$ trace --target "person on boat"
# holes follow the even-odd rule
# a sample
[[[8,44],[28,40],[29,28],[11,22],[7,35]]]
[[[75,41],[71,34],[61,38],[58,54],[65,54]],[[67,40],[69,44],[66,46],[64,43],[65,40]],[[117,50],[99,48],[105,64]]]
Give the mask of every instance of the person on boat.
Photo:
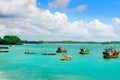
[[[60,47],[58,47],[58,51],[62,51],[62,48]]]
[[[57,53],[58,52],[62,52],[63,51],[61,47],[58,47]]]

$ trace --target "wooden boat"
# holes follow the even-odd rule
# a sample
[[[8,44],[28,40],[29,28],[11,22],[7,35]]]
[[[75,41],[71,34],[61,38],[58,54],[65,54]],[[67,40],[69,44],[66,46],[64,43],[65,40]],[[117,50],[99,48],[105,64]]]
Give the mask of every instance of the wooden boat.
[[[30,52],[28,49],[25,53],[24,51],[24,54],[37,54],[34,52]]]
[[[37,54],[34,52],[25,52],[25,54]]]
[[[9,50],[7,49],[0,49],[0,52],[9,52]]]
[[[4,46],[0,46],[0,52],[9,52],[9,47]]]
[[[109,48],[105,49],[105,51],[103,53],[103,58],[107,59],[110,58],[118,58],[120,52],[119,52],[114,48]]]
[[[4,46],[0,46],[0,49],[9,49],[9,47]]]
[[[49,52],[45,52],[41,54],[44,55],[56,55],[56,53],[54,52],[47,53]]]
[[[59,59],[63,61],[67,61],[71,60],[72,56],[65,55],[61,55],[63,56]]]
[[[82,54],[89,54],[89,49],[85,48],[81,48],[79,53]]]
[[[58,47],[58,50],[55,52],[60,53],[67,53],[67,50],[65,49],[60,48],[62,47]]]

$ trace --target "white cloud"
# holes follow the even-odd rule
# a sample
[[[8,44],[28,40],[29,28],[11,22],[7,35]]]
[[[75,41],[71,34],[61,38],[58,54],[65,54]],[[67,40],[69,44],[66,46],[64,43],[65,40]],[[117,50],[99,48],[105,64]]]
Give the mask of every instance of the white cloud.
[[[26,15],[27,17],[28,13],[32,13],[31,12],[35,11],[35,8],[32,8],[36,6],[34,5],[36,5],[34,0],[0,0],[0,16],[11,16],[9,17],[13,16],[11,17],[16,16],[21,16],[19,17],[24,16]]]
[[[82,5],[80,5],[73,10],[75,10],[81,12],[85,10],[86,10],[87,6],[84,4]]]
[[[89,32],[94,33],[93,35],[95,36],[104,37],[111,37],[115,36],[113,26],[111,25],[104,24],[99,21],[99,20],[96,19],[87,24],[87,29],[88,27]]]
[[[105,24],[96,19],[90,22],[86,22],[82,20],[81,21],[69,22],[67,15],[64,13],[57,12],[53,13],[52,14],[49,10],[45,10],[39,9],[34,5],[36,5],[34,0],[10,0],[12,1],[6,0],[0,0],[0,15],[2,15],[0,19],[0,36],[3,36],[7,34],[14,34],[19,36],[23,39],[34,40],[107,40],[107,39],[111,40],[116,39],[120,39],[119,37],[117,37],[116,31],[118,30],[114,29],[114,25],[120,25],[120,19],[118,18],[113,19],[114,24],[112,25]],[[10,17],[7,16],[12,16]],[[14,16],[15,15],[17,16]]]
[[[54,0],[54,1],[49,3],[49,7],[52,8],[59,8],[63,10],[65,10],[68,5],[70,1],[71,0]]]
[[[116,18],[113,19],[114,24],[116,25],[120,25],[120,19],[116,17]]]
[[[81,12],[86,10],[87,6],[88,5],[84,4],[78,6],[73,9],[69,10],[66,8],[68,7],[71,0],[54,0],[48,4],[49,8],[55,8],[60,9],[66,12],[71,12],[76,11]]]
[[[120,32],[120,18],[117,18],[117,17],[113,19],[113,24],[115,32],[117,36],[117,39],[120,40],[119,36]]]

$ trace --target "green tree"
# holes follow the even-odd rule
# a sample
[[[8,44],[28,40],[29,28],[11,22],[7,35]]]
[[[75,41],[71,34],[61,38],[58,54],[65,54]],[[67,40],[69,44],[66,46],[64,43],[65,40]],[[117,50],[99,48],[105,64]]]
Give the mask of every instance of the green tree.
[[[21,44],[21,39],[18,37],[14,35],[8,35],[4,36],[4,38],[2,40],[3,44]]]
[[[0,36],[0,45],[2,42],[2,38]]]

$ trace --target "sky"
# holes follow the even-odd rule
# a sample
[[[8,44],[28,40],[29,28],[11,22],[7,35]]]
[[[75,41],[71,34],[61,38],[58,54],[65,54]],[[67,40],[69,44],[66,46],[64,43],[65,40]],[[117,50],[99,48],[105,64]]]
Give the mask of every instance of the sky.
[[[65,40],[82,41],[120,41],[120,36],[119,38],[120,30],[120,0],[0,0],[0,37],[2,37],[6,35],[16,35],[22,39],[23,40],[33,40],[37,41],[41,40],[50,41],[61,41]]]

